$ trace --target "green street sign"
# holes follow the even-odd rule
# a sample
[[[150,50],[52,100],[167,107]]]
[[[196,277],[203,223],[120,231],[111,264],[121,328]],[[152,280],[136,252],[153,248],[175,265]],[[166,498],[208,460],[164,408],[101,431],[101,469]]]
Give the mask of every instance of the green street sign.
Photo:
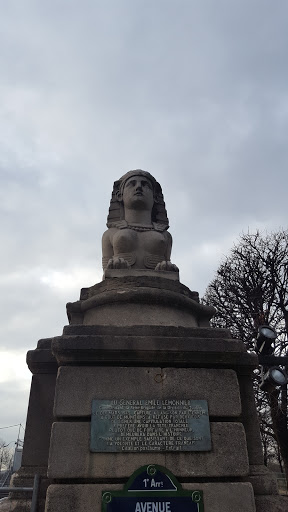
[[[157,465],[152,464],[147,466],[143,466],[133,473],[124,487],[122,491],[102,491],[102,512],[204,512],[203,497],[202,491],[196,490],[183,490],[181,485],[173,474],[165,468]]]

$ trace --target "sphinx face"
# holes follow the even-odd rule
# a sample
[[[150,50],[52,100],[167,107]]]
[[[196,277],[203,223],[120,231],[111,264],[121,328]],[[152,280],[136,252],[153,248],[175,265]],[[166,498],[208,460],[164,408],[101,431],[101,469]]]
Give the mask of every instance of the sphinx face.
[[[130,209],[139,209],[151,211],[154,203],[154,198],[152,182],[148,179],[143,176],[139,175],[140,176],[133,176],[127,180],[124,187],[123,194],[123,199],[124,207]]]

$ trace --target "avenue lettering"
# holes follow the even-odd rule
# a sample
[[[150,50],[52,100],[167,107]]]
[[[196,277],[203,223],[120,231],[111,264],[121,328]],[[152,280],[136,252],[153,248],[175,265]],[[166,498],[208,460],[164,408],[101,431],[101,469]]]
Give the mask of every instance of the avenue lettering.
[[[167,502],[138,502],[136,503],[135,512],[171,512],[171,502],[169,501]]]

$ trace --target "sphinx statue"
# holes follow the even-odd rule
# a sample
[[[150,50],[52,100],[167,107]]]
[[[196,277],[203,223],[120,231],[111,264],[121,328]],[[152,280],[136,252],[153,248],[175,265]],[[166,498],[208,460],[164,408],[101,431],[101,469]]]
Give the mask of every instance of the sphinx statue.
[[[138,169],[129,171],[114,183],[107,222],[108,229],[104,232],[102,239],[102,250],[104,275],[102,281],[88,288],[82,288],[79,302],[67,303],[67,312],[70,324],[131,326],[144,325],[164,325],[190,327],[209,325],[209,321],[215,309],[199,304],[199,295],[181,283],[179,279],[179,268],[170,261],[172,245],[172,237],[168,231],[169,223],[161,186],[150,173]]]
[[[107,223],[108,230],[104,232],[102,239],[102,258],[103,270],[110,269],[145,269],[178,272],[178,268],[170,261],[172,245],[172,237],[168,231],[169,225],[164,201],[161,186],[150,173],[136,169],[128,172],[118,180],[114,184]]]

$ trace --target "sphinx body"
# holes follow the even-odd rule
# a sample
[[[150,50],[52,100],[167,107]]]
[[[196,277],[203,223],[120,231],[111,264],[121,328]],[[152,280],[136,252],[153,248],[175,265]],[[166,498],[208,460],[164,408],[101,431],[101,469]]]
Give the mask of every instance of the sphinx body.
[[[103,269],[124,268],[178,271],[177,267],[170,262],[172,243],[172,237],[168,231],[169,225],[161,188],[151,174],[141,170],[135,170],[127,173],[114,184],[107,225],[108,229],[104,234],[102,240],[102,257]]]

